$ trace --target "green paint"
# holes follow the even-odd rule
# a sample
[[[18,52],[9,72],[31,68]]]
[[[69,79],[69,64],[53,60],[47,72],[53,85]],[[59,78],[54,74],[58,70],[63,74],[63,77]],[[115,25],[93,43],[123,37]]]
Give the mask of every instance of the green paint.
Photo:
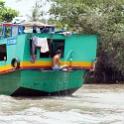
[[[64,58],[61,59],[64,61],[68,61],[70,60],[71,52],[69,51],[73,50],[74,51],[73,56],[73,61],[79,61],[88,62],[92,62],[95,58],[96,57],[97,37],[96,35],[74,35],[66,37],[64,35],[58,34],[54,34],[52,38],[54,40],[52,41],[57,40],[58,40],[59,43],[59,40],[63,40],[65,41],[64,54]],[[24,54],[25,52],[24,57],[24,61],[29,61],[30,59],[30,53],[29,49],[30,49],[29,41],[28,37],[31,37],[32,35],[33,34],[28,34],[25,43]],[[51,34],[34,34],[38,37],[40,37],[50,39]],[[51,61],[51,59],[49,58],[40,58],[39,56],[40,50],[37,50],[37,60],[41,60],[43,61],[47,60]]]
[[[85,71],[83,70],[74,71],[66,72],[56,72],[44,70],[43,71],[37,70],[23,70],[21,71],[17,71],[1,75],[0,76],[0,94],[3,94],[10,95],[16,91],[19,87],[28,88],[34,90],[43,91],[48,92],[48,93],[61,91],[70,89],[74,88],[78,88],[81,87],[84,81],[83,76]]]
[[[73,88],[77,88],[81,86],[82,86],[83,82],[83,78],[82,75],[84,75],[84,70],[73,71],[67,72],[56,72],[45,70],[41,71],[37,70],[23,70],[21,73],[22,78],[21,79],[21,86],[24,87],[34,89],[40,90],[41,91],[52,92],[65,90]]]
[[[9,95],[10,95],[20,87],[20,71],[16,71],[14,72],[3,74],[0,75],[0,94]]]
[[[81,70],[81,69],[75,71],[63,72],[54,72],[51,70],[40,70],[40,68],[38,69],[31,69],[19,70],[12,72],[5,72],[4,74],[0,74],[0,94],[12,95],[10,94],[12,94],[20,88],[26,88],[34,90],[47,92],[49,93],[67,90],[75,88],[80,88],[82,85],[84,81],[83,77],[86,71],[86,69]],[[64,42],[64,54],[63,58],[60,59],[63,61],[70,61],[71,57],[73,62],[91,62],[95,59],[96,55],[97,40],[97,36],[93,35],[74,35],[66,37],[64,35],[60,34],[54,34],[52,38],[54,42],[55,41],[60,42],[62,39]],[[19,35],[15,37],[17,41],[16,45],[13,45],[7,46],[7,60],[5,61],[0,61],[0,68],[5,67],[3,68],[7,68],[6,64],[7,65],[11,65],[11,62],[14,57],[18,58],[21,62],[30,62],[30,42],[29,37],[32,37],[32,34],[22,34],[24,35]],[[51,58],[40,58],[40,49],[37,49],[36,53],[37,57],[37,61],[47,61],[51,62]],[[50,40],[50,34],[35,34],[36,36],[41,37],[45,37]],[[7,44],[7,39],[5,39],[0,41],[0,44]],[[73,51],[73,56],[72,53],[72,49]]]

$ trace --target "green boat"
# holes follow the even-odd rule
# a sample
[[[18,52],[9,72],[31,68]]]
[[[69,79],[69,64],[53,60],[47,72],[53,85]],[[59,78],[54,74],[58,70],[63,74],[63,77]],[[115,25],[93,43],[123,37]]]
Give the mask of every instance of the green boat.
[[[93,68],[93,62],[96,58],[97,40],[97,35],[83,35],[85,34],[80,35],[64,31],[55,31],[55,27],[51,25],[46,25],[41,23],[33,22],[28,23],[24,22],[26,23],[17,24],[5,23],[1,23],[0,46],[0,94],[8,95],[13,96],[39,96],[62,95],[70,95],[82,86],[84,82],[84,76],[89,70]],[[70,69],[66,71],[61,71],[57,72],[52,70],[52,58],[58,49],[62,50],[61,64],[67,64]],[[43,47],[36,45],[34,38],[40,39],[45,39],[45,44],[47,40],[47,50],[43,53]]]

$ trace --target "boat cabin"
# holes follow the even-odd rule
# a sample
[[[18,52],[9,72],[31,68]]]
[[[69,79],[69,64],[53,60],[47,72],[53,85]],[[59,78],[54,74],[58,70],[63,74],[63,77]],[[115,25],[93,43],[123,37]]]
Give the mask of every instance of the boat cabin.
[[[49,33],[54,32],[54,30],[55,26],[43,24],[43,23],[30,22],[26,23],[28,22],[26,22],[19,24],[5,23],[1,23],[0,26],[1,31],[0,32],[0,39],[4,39],[6,38],[15,36],[27,33]]]
[[[62,52],[61,60],[61,64],[65,64],[72,67],[74,69],[91,69],[92,67],[92,62],[95,58],[96,56],[97,36],[95,35],[79,35],[67,32],[61,32],[63,31],[57,32],[55,31],[55,27],[51,25],[47,25],[40,23],[32,22],[28,23],[24,22],[25,23],[17,24],[5,23],[1,23],[0,44],[0,73],[2,73],[12,71],[16,69],[37,69],[35,68],[51,69],[51,63],[53,55],[55,55],[56,52],[59,48]],[[47,45],[45,46],[45,48],[43,44]],[[42,41],[42,46],[41,44]],[[37,44],[39,43],[40,45]]]

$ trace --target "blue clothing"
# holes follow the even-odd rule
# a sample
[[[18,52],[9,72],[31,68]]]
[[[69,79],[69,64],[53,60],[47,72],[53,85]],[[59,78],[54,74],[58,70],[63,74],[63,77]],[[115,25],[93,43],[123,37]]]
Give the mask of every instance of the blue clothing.
[[[61,71],[65,66],[66,65],[61,66],[55,65],[51,68],[55,71]]]

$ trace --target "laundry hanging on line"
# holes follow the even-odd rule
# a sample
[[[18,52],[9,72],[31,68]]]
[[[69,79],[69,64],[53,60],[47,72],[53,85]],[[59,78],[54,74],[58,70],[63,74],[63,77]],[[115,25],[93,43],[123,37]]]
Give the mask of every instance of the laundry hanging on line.
[[[40,49],[41,53],[45,53],[49,51],[49,48],[47,38],[41,38],[34,36],[33,39],[33,41],[36,46],[36,47],[40,47]]]

